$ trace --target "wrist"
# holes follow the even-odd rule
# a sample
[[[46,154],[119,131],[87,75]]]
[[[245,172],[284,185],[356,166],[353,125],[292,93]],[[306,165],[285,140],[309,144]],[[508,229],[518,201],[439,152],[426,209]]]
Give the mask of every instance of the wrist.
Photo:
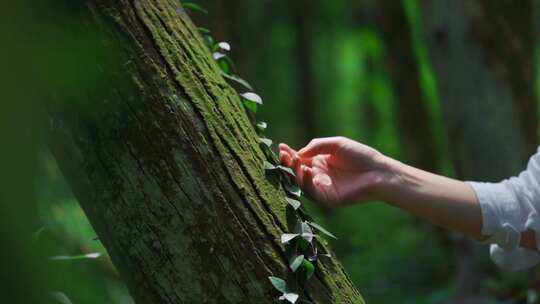
[[[377,162],[379,163],[380,171],[380,177],[374,186],[373,192],[376,200],[380,200],[391,204],[395,199],[395,197],[400,195],[406,188],[407,165],[404,164],[390,157],[381,154],[378,158]]]

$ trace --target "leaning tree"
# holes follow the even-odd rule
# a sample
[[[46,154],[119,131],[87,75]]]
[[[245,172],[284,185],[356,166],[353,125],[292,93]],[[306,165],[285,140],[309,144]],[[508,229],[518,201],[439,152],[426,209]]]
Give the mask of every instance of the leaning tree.
[[[257,131],[239,95],[225,80],[200,33],[177,0],[92,0],[84,3],[88,19],[81,17],[82,28],[98,28],[100,35],[100,42],[108,52],[97,52],[93,57],[96,61],[89,68],[99,83],[99,89],[82,89],[66,97],[58,92],[49,106],[52,150],[62,171],[104,245],[138,303],[272,303],[282,294],[273,287],[268,276],[289,277],[288,283],[299,277],[291,274],[289,256],[282,242],[282,235],[291,229],[286,220],[289,200],[281,183],[270,180],[263,166],[268,157],[268,151],[263,151]],[[314,303],[364,303],[361,295],[355,288],[339,263],[333,257],[315,260],[316,270],[297,302],[305,300]],[[327,252],[326,247],[319,243],[319,252]]]

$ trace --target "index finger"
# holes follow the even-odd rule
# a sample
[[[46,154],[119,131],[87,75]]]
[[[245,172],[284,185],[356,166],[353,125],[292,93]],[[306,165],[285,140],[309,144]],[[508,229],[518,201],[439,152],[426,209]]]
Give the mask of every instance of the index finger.
[[[306,146],[298,151],[299,156],[303,158],[307,158],[315,156],[319,154],[331,154],[335,152],[339,147],[340,143],[342,139],[341,137],[328,137],[324,138],[318,138],[314,139]]]

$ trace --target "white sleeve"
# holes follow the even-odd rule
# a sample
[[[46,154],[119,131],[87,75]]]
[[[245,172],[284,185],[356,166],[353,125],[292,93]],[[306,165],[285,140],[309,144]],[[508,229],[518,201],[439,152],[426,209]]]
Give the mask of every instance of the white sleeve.
[[[530,229],[535,232],[536,243],[538,248],[540,247],[540,148],[535,155],[531,157],[526,170],[519,174],[519,176],[510,178],[499,183],[490,183],[468,182],[474,190],[480,203],[483,223],[482,228],[482,234],[490,237],[485,242],[492,244],[490,248],[490,255],[493,261],[501,267],[510,270],[520,270],[531,267],[540,262],[540,252],[519,247],[522,232]]]

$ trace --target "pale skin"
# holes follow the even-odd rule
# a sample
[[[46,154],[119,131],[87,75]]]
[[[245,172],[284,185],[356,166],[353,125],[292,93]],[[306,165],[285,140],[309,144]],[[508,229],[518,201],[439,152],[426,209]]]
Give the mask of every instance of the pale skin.
[[[387,156],[368,146],[344,137],[315,138],[309,144],[297,151],[285,144],[279,145],[281,163],[295,171],[297,182],[303,190],[317,202],[331,208],[369,201],[382,201],[426,220],[438,226],[461,233],[475,240],[482,240],[488,237],[481,234],[482,220],[480,205],[474,191],[467,183],[431,173],[409,166]],[[522,233],[520,246],[536,250],[536,244],[533,230]]]

